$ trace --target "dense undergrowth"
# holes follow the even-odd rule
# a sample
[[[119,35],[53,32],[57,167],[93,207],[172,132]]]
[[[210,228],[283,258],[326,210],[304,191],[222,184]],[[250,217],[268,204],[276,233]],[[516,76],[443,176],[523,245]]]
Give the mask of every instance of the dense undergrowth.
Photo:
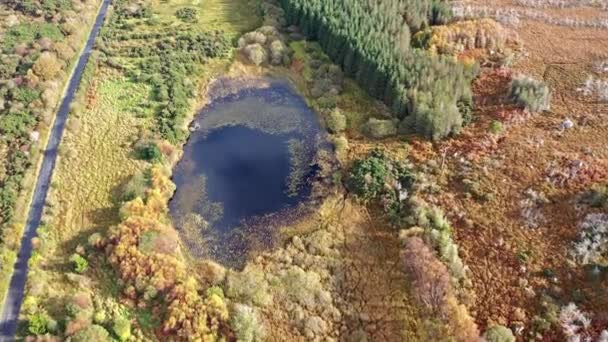
[[[49,0],[47,1],[7,1],[0,3],[0,11],[5,19],[0,25],[0,116],[0,293],[2,300],[4,295],[16,257],[26,213],[27,193],[33,185],[31,173],[40,156],[39,148],[53,119],[55,110],[77,51],[81,48],[86,30],[79,30],[78,27],[87,27],[97,7],[97,1],[76,2],[61,0]]]

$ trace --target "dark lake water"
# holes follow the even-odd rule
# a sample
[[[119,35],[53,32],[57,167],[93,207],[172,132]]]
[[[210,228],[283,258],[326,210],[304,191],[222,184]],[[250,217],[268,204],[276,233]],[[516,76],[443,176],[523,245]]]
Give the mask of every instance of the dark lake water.
[[[210,258],[231,267],[238,267],[244,263],[250,251],[270,247],[282,218],[292,215],[298,206],[307,200],[311,189],[310,179],[315,173],[314,157],[321,139],[321,128],[314,113],[300,96],[285,82],[274,81],[262,88],[246,88],[224,96],[219,95],[203,109],[193,124],[194,130],[184,149],[184,155],[174,169],[173,176],[177,189],[170,203],[171,216],[193,256]]]

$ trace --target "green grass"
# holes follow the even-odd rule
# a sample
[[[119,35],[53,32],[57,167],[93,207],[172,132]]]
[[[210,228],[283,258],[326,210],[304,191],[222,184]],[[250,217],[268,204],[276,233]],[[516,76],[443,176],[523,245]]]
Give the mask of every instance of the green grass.
[[[60,41],[64,39],[64,35],[57,24],[45,23],[27,23],[16,25],[7,30],[1,46],[6,49],[12,49],[17,45],[22,43],[29,44],[40,38],[48,38],[54,41]]]
[[[186,7],[198,10],[198,21],[189,25],[202,30],[221,30],[236,37],[245,32],[253,30],[258,27],[261,23],[259,19],[255,14],[258,10],[257,5],[255,0],[173,0],[166,1],[162,0],[155,0],[153,3],[154,12],[160,15],[160,22],[170,25],[178,25],[182,22],[176,19],[175,13],[178,9]]]

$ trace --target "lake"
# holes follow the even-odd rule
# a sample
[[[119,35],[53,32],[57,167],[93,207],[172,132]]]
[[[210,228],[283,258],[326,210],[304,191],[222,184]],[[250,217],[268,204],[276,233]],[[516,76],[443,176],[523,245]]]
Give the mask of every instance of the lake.
[[[212,100],[198,115],[191,126],[192,133],[184,148],[184,155],[173,170],[173,179],[177,188],[170,205],[170,212],[175,225],[192,254],[197,257],[210,258],[224,265],[237,268],[245,263],[250,252],[272,247],[275,235],[282,223],[298,213],[298,209],[307,203],[311,190],[311,181],[318,169],[314,162],[316,154],[324,140],[324,134],[316,115],[288,82],[273,80],[267,80],[249,83],[223,80],[215,83],[210,92]]]

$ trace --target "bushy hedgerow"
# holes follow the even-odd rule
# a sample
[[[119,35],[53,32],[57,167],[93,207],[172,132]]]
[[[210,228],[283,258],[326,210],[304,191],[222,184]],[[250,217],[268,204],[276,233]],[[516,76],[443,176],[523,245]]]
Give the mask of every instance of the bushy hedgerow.
[[[284,38],[276,28],[271,26],[264,26],[254,31],[244,34],[238,41],[238,47],[242,54],[252,63],[258,66],[264,64],[269,63],[273,65],[288,65],[291,61],[291,51],[286,44]]]
[[[7,0],[3,1],[6,5],[27,15],[36,16],[43,15],[47,17],[52,17],[61,12],[73,9],[73,2],[70,0]]]
[[[512,80],[509,90],[509,98],[518,105],[532,112],[538,112],[548,110],[550,107],[551,94],[549,88],[545,83],[526,76],[520,76]]]
[[[194,339],[212,340],[221,335],[220,326],[228,320],[228,310],[222,297],[212,294],[204,296],[206,288],[203,288],[193,275],[189,274],[179,252],[165,253],[164,241],[176,240],[176,231],[166,224],[167,201],[174,191],[174,186],[169,177],[169,172],[157,164],[150,169],[150,186],[144,199],[138,197],[122,206],[120,212],[122,221],[116,226],[110,229],[105,244],[98,247],[106,253],[108,261],[119,277],[123,295],[137,307],[147,307],[155,312],[159,312],[160,332],[167,336],[173,336],[178,340]],[[150,234],[160,236],[165,235],[168,239],[159,239],[151,246],[142,248],[141,243]],[[120,334],[126,336],[126,328],[122,325]]]
[[[426,314],[428,318],[426,322],[426,330],[441,336],[449,336],[457,341],[476,341],[479,337],[477,326],[464,305],[458,303],[450,279],[450,275],[445,265],[437,259],[433,250],[419,237],[411,236],[403,240],[404,245],[403,258],[405,269],[411,280],[412,294]]]
[[[423,201],[416,197],[412,197],[409,201],[410,216],[408,220],[411,225],[424,229],[424,237],[428,240],[438,253],[441,260],[447,265],[454,282],[461,286],[467,278],[467,269],[459,255],[458,246],[452,238],[453,229],[443,213],[438,207],[428,205]]]

